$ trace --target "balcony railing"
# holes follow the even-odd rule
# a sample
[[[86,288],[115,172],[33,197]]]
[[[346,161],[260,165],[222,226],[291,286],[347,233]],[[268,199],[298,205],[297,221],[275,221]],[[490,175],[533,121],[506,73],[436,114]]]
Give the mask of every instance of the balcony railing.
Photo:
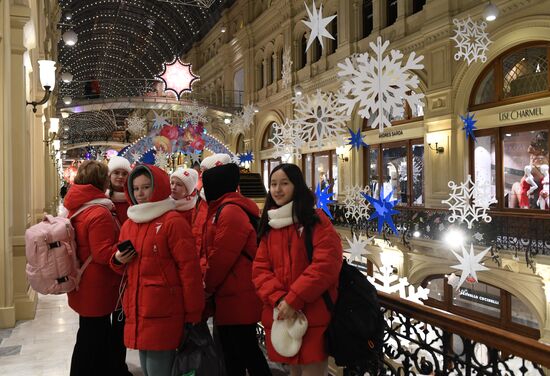
[[[519,214],[490,211],[488,212],[492,219],[489,223],[482,221],[476,222],[471,230],[465,225],[457,222],[449,223],[448,218],[450,211],[443,209],[429,209],[417,207],[395,207],[399,212],[394,218],[394,222],[399,232],[398,241],[402,242],[405,246],[410,247],[410,240],[415,236],[420,239],[443,240],[446,233],[451,229],[460,229],[473,244],[482,247],[492,247],[492,255],[497,264],[500,260],[498,256],[499,251],[506,250],[514,252],[517,257],[523,256],[527,264],[534,270],[536,266],[535,257],[539,255],[550,255],[550,217],[530,217]],[[346,217],[346,209],[344,205],[335,204],[330,207],[334,217],[333,224],[350,228],[352,232],[356,231],[373,235],[377,230],[377,221],[370,221],[363,219],[356,221]],[[390,242],[396,241],[396,237],[391,237],[391,230],[385,226],[383,237]]]

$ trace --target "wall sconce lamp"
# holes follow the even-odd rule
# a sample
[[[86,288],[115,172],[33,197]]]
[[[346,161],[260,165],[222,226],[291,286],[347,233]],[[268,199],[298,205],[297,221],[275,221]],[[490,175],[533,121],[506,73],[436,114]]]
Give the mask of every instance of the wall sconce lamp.
[[[336,153],[340,159],[344,162],[348,162],[349,160],[349,159],[346,155],[345,157],[346,151],[346,150],[345,146],[340,146],[336,148]]]
[[[444,147],[442,146],[438,146],[438,144],[439,143],[435,142],[435,147],[432,147],[430,142],[428,145],[430,149],[435,151],[437,155],[444,152]]]
[[[49,139],[44,140],[45,143],[49,145],[49,144],[53,142],[54,148],[56,144],[58,146],[57,150],[59,150],[60,141],[56,139],[57,135],[59,131],[59,118],[50,118],[50,123],[49,132],[51,135]]]
[[[303,92],[303,90],[301,86],[300,85],[296,85],[294,88],[294,92],[297,97],[302,96]]]
[[[45,91],[44,97],[39,101],[26,102],[27,105],[31,104],[33,107],[33,112],[36,113],[36,106],[45,104],[49,99],[50,95],[53,90],[55,86],[55,72],[56,70],[55,65],[55,61],[47,60],[39,60],[38,63],[39,64],[40,80],[41,84]]]

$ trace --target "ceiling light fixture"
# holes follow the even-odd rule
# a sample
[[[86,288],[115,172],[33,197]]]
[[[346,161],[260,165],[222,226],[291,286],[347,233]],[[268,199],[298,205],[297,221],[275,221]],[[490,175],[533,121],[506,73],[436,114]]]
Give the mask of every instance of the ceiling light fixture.
[[[225,26],[222,26],[220,30],[222,34],[223,33],[226,33],[227,29]]]
[[[490,22],[495,20],[499,14],[499,10],[490,0],[483,12],[483,16],[485,20]]]
[[[64,83],[68,83],[72,82],[73,78],[73,75],[71,73],[67,72],[64,72],[61,74],[61,78]]]
[[[74,30],[70,29],[63,33],[62,38],[64,42],[67,46],[73,46],[77,43],[78,39],[78,37]]]
[[[72,98],[70,96],[67,96],[63,97],[63,100],[64,104],[69,105],[72,103]]]

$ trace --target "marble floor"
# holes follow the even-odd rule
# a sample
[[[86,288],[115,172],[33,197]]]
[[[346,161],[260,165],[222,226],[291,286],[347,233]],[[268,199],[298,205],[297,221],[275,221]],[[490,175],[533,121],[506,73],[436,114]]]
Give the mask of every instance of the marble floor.
[[[40,295],[35,320],[17,322],[15,328],[9,329],[0,329],[0,376],[58,376],[69,375],[70,361],[78,327],[78,315],[68,307],[66,295]],[[134,350],[129,350],[127,356],[127,363],[134,376],[143,376],[139,364],[138,352]]]

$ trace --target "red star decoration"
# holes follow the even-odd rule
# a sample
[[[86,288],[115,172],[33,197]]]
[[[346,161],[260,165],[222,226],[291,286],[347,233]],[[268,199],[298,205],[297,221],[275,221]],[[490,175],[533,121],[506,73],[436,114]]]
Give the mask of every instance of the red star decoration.
[[[163,72],[156,77],[160,78],[164,84],[164,91],[171,91],[175,93],[178,100],[179,100],[182,93],[192,91],[192,86],[193,82],[201,78],[192,73],[191,64],[182,63],[177,57],[172,63],[165,63]]]

